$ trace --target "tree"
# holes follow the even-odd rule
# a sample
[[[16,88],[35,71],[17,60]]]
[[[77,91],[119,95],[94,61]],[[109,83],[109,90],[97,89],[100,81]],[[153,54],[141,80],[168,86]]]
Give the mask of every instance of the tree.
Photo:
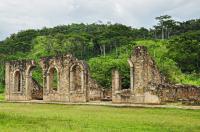
[[[178,65],[184,73],[185,72],[190,72],[188,73],[195,72],[200,72],[200,59],[199,61],[200,55],[200,31],[195,31],[197,32],[187,32],[183,34],[179,35],[181,36],[176,36],[171,39],[170,40],[168,45],[168,49],[169,49],[168,53],[167,53],[169,57],[176,61]]]
[[[170,36],[170,34],[172,30],[174,27],[175,25],[176,27],[176,22],[173,20],[171,16],[167,15],[164,15],[162,16],[157,17],[154,19],[158,20],[159,24],[158,22],[158,25],[154,26],[155,30],[157,31],[161,31],[161,36],[162,40],[166,38],[169,38]]]

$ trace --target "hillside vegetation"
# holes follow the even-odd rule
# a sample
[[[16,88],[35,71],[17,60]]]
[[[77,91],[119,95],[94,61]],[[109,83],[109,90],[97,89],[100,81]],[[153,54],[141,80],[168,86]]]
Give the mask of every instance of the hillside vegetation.
[[[89,63],[91,71],[93,78],[94,78],[101,84],[108,87],[111,86],[111,73],[112,69],[116,68],[120,71],[123,76],[122,77],[122,82],[123,88],[125,88],[129,87],[129,74],[130,76],[129,70],[129,66],[127,60],[130,56],[132,52],[132,49],[136,46],[145,46],[147,47],[150,54],[155,60],[158,67],[161,72],[166,78],[169,81],[173,83],[186,84],[196,85],[200,86],[200,77],[198,73],[193,72],[189,74],[183,73],[176,63],[169,55],[169,51],[168,47],[169,43],[168,41],[156,40],[142,40],[138,41],[132,41],[132,43],[128,45],[123,46],[118,49],[120,53],[121,54],[116,57],[115,52],[109,54],[104,57],[104,56],[97,57],[89,59],[88,63]]]
[[[129,68],[127,61],[134,47],[138,45],[143,45],[147,47],[151,55],[155,60],[162,74],[166,76],[168,80],[174,83],[190,84],[195,85],[200,85],[200,42],[200,19],[190,20],[183,22],[174,21],[170,16],[166,15],[155,18],[159,22],[151,29],[141,28],[137,29],[120,24],[75,24],[58,26],[53,28],[45,28],[38,30],[33,30],[33,29],[22,31],[12,35],[4,40],[0,42],[0,93],[3,92],[4,86],[4,67],[5,61],[25,59],[34,59],[37,63],[41,56],[46,56],[66,54],[72,54],[79,59],[87,61],[90,67],[90,69],[93,78],[97,80],[100,84],[106,88],[111,88],[111,70],[115,68],[119,69],[123,76],[123,88],[129,88]],[[40,68],[38,68],[34,71],[33,76],[37,81],[42,82],[42,73]]]

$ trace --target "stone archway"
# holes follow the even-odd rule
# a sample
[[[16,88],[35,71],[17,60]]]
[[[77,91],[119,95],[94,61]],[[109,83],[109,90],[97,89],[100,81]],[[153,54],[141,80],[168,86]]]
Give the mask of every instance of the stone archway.
[[[130,67],[130,88],[133,93],[134,87],[134,66],[132,61],[130,60],[132,59],[128,59],[128,63]]]
[[[72,66],[71,65],[70,72],[70,92],[77,93],[81,93],[83,92],[84,84],[84,71],[81,65],[76,64]]]
[[[43,88],[39,83],[33,76],[32,73],[35,71],[36,67],[37,66],[33,65],[35,66],[32,65],[28,66],[28,67],[26,71],[26,96],[27,100],[42,100],[43,98]]]
[[[20,81],[22,81],[22,77],[21,73],[19,69],[18,69],[14,72],[13,76],[14,86],[13,84],[14,88],[13,89],[15,93],[21,92],[22,90],[21,86],[22,82]]]
[[[59,72],[57,67],[50,67],[47,72],[47,90],[50,92],[58,92],[59,90]]]
[[[70,68],[70,83],[69,87],[70,99],[71,102],[87,102],[88,100],[88,85],[87,70],[86,72],[85,67],[84,63],[80,62],[75,62]]]

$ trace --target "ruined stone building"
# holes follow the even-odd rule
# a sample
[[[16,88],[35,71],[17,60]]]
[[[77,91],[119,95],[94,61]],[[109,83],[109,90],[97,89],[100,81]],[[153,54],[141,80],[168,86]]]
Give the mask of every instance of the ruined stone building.
[[[35,62],[33,60],[11,61],[6,63],[5,73],[6,95],[6,100],[11,101],[26,101],[39,99],[45,102],[78,102],[101,101],[105,96],[105,90],[99,85],[90,77],[89,68],[87,64],[83,61],[77,59],[71,55],[62,55],[64,56],[50,57],[45,57],[41,58],[40,63],[40,67],[42,68],[43,82],[42,87],[32,76],[32,72],[36,66]],[[130,88],[124,89],[121,84],[121,77],[120,72],[113,68],[112,75],[112,88],[111,95],[113,103],[153,103],[158,104],[170,101],[172,102],[181,101],[195,101],[200,102],[200,87],[193,86],[179,85],[174,85],[166,82],[163,77],[160,73],[153,59],[148,53],[146,48],[142,46],[139,46],[134,48],[133,52],[128,60],[128,63],[130,67]],[[55,86],[54,80],[58,80]]]
[[[92,100],[100,100],[102,95],[101,88],[95,81],[90,78],[87,64],[83,61],[78,60],[70,55],[54,57],[45,57],[40,60],[40,65],[42,69],[43,73],[43,84],[42,89],[36,81],[34,81],[31,74],[34,69],[35,65],[34,61],[30,61],[26,60],[22,61],[13,61],[6,63],[6,100],[19,101],[25,101],[29,100],[40,99],[49,102],[53,101],[60,102],[58,101],[67,102],[86,102]],[[57,83],[55,87],[53,82],[55,78],[54,74],[56,74]]]
[[[121,83],[121,76],[118,70],[113,70],[112,75],[112,102],[115,103],[151,103],[158,104],[166,102],[171,102],[184,101],[200,103],[200,87],[195,86],[183,85],[175,85],[165,81],[164,76],[161,75],[154,61],[147,51],[147,48],[142,46],[138,46],[140,47],[135,47],[131,56],[128,60],[128,61],[130,68],[130,88],[128,89],[123,89]]]

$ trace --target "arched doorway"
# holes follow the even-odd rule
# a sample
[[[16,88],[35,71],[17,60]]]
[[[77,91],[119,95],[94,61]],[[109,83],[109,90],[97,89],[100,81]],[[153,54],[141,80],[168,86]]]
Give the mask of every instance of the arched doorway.
[[[42,70],[39,66],[35,67],[37,66],[29,66],[27,70],[26,77],[26,83],[27,99],[30,100],[42,100],[43,98],[43,85]]]
[[[16,70],[14,73],[14,91],[17,92],[21,92],[22,88],[21,87],[21,74],[19,70]]]
[[[58,68],[53,67],[49,68],[49,69],[47,73],[48,75],[47,79],[47,83],[49,91],[58,91],[59,87],[58,71],[57,69]]]
[[[121,88],[124,89],[131,89],[129,90],[133,89],[134,73],[133,64],[131,60],[128,60],[128,63],[124,63],[123,68],[121,68],[119,69],[121,81]]]
[[[82,69],[80,65],[74,65],[71,67],[70,74],[70,91],[77,93],[81,93],[83,90],[84,77],[83,73],[84,74]]]

